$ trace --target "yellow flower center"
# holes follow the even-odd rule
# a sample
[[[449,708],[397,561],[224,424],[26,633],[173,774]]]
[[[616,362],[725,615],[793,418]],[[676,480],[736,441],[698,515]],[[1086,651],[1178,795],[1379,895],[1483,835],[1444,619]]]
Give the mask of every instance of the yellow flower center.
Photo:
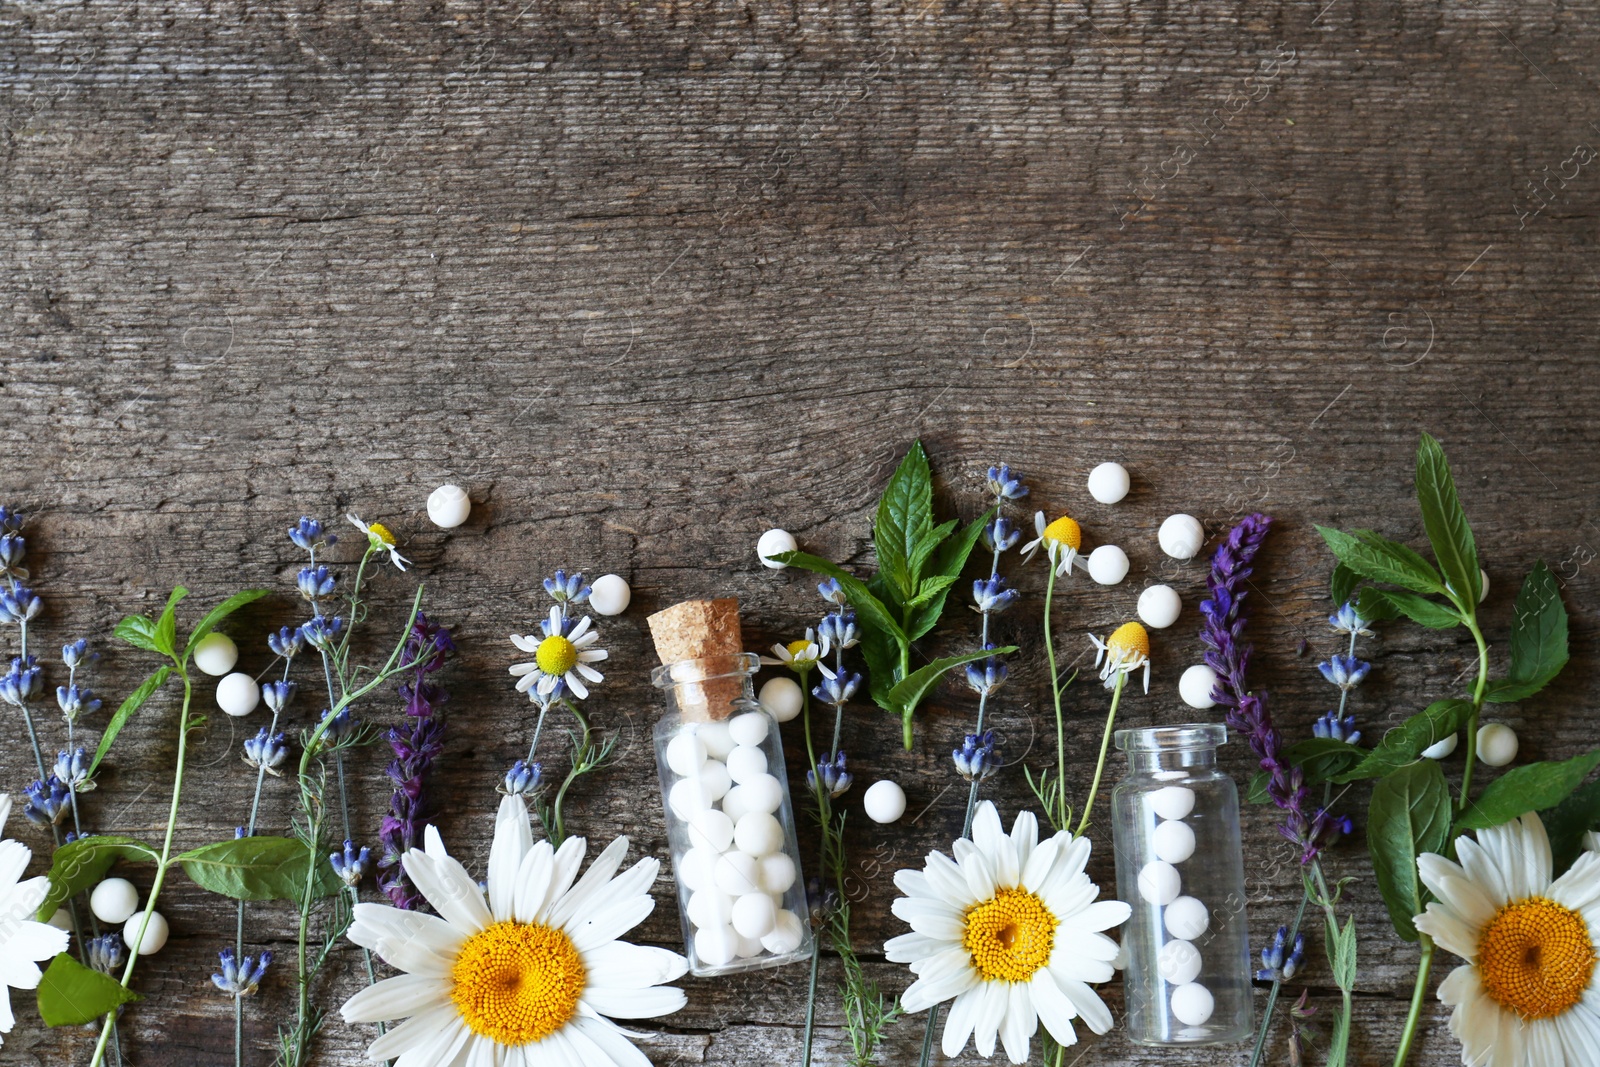
[[[1121,626],[1111,634],[1106,643],[1108,648],[1114,653],[1122,653],[1125,660],[1132,655],[1148,658],[1150,649],[1148,634],[1142,625],[1136,622],[1128,622]]]
[[[1035,894],[1019,888],[1000,889],[994,898],[973,906],[966,912],[963,946],[970,954],[974,966],[985,979],[1024,983],[1049,962],[1057,920]]]
[[[1579,1003],[1588,988],[1598,960],[1591,933],[1581,915],[1544,897],[1532,897],[1502,907],[1483,931],[1478,948],[1478,969],[1485,989],[1494,1001],[1528,1021],[1558,1016]]]
[[[390,530],[381,523],[373,522],[368,525],[368,531],[369,535],[378,539],[385,547],[392,548],[398,543]]]
[[[1046,526],[1043,533],[1043,538],[1048,542],[1058,542],[1066,545],[1076,552],[1080,549],[1082,542],[1082,532],[1079,523],[1070,517],[1062,516],[1053,521]]]
[[[559,677],[564,675],[578,663],[578,650],[574,643],[564,636],[552,635],[542,641],[536,651],[536,662],[541,671],[547,674]]]
[[[506,921],[491,925],[466,941],[450,973],[454,984],[451,995],[465,1023],[474,1033],[503,1045],[515,1047],[539,1041],[560,1029],[575,1015],[587,974],[581,957],[564,931],[550,927]]]
[[[796,666],[807,665],[815,661],[816,657],[813,647],[813,642],[806,639],[801,639],[789,643],[786,647],[790,655],[792,664]]]

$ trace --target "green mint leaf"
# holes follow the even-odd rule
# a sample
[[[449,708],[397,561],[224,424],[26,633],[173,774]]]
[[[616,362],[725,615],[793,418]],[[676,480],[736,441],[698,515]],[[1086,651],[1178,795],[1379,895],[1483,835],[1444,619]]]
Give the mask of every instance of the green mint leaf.
[[[1334,922],[1325,923],[1325,937],[1328,957],[1336,985],[1343,990],[1354,990],[1357,976],[1357,943],[1353,916],[1339,930]]]
[[[932,488],[931,469],[921,443],[916,441],[892,476],[880,500],[875,521],[873,540],[880,570],[903,602],[915,594],[917,577],[910,564],[919,544],[932,526]]]
[[[1338,739],[1313,737],[1290,746],[1285,753],[1290,762],[1302,769],[1308,784],[1322,784],[1348,771],[1361,762],[1367,754],[1366,750]]]
[[[1267,787],[1271,777],[1267,771],[1262,770],[1255,773],[1249,782],[1246,793],[1246,802],[1250,804],[1259,804],[1271,802],[1271,797]]]
[[[322,897],[337,892],[341,884],[324,855],[311,855],[303,842],[289,838],[257,836],[218,842],[185,852],[176,857],[191,880],[211,891],[233,899],[251,900],[299,899],[306,884],[309,864],[314,864],[315,896]]]
[[[906,607],[914,609],[919,608],[930,603],[936,597],[941,597],[959,578],[954,576],[942,575],[934,575],[922,580],[915,596],[907,602]]]
[[[1427,599],[1419,595],[1400,590],[1383,590],[1369,587],[1362,590],[1358,612],[1366,619],[1394,618],[1398,613],[1427,628],[1447,629],[1462,625],[1462,616],[1452,608]]]
[[[1330,577],[1330,594],[1334,607],[1337,608],[1350,601],[1360,580],[1360,575],[1344,564],[1339,562],[1334,567]]]
[[[1470,700],[1448,699],[1435,702],[1394,729],[1388,731],[1378,745],[1351,770],[1333,777],[1333,781],[1343,784],[1358,780],[1385,776],[1418,760],[1425,749],[1460,731],[1469,720],[1473,708]]]
[[[114,628],[114,636],[134,646],[148,651],[159,652],[156,640],[156,622],[147,617],[140,615],[129,615],[120,620]]]
[[[1467,612],[1474,612],[1481,593],[1481,578],[1474,538],[1463,509],[1442,447],[1430,434],[1423,433],[1419,441],[1416,463],[1416,488],[1425,528],[1441,571]]]
[[[156,849],[134,838],[114,835],[95,835],[64,844],[53,853],[51,869],[47,872],[48,889],[36,915],[37,921],[47,922],[68,899],[98,884],[117,860],[158,863],[160,855]]]
[[[898,709],[889,699],[888,694],[898,680],[896,676],[899,662],[897,645],[891,637],[874,628],[862,626],[860,648],[867,665],[867,681],[869,692],[875,703],[885,710],[898,713]]]
[[[905,746],[908,751],[911,747],[910,718],[916,708],[947,672],[954,668],[996,655],[1005,655],[1016,651],[1016,646],[1007,646],[990,650],[979,650],[960,655],[936,659],[915,670],[894,685],[888,694],[888,699],[906,721]]]
[[[182,658],[186,662],[199,642],[212,632],[221,621],[241,608],[268,595],[271,591],[267,589],[246,589],[231,596],[221,603],[211,609],[190,634]]]
[[[1485,701],[1500,703],[1517,701],[1537,693],[1559,674],[1568,661],[1568,617],[1554,577],[1543,562],[1539,560],[1530,572],[1517,596],[1511,640],[1511,664],[1508,678],[1491,683],[1486,692]]]
[[[146,679],[137,689],[126,698],[109,720],[98,745],[90,769],[91,775],[96,771],[128,721],[160,687],[166,681],[172,670],[171,666],[163,666]]]
[[[993,513],[992,508],[942,544],[935,560],[935,573],[953,579],[959,577]],[[913,613],[907,634],[909,640],[916,640],[932,630],[945,610],[947,590],[937,594]]]
[[[123,1004],[140,1000],[140,996],[101,972],[85,967],[66,953],[61,953],[53,959],[42,975],[37,997],[40,1016],[47,1026],[79,1025],[94,1022]]]
[[[1540,813],[1550,839],[1555,873],[1558,877],[1571,867],[1583,850],[1583,837],[1589,832],[1600,828],[1600,778],[1574,791],[1569,797],[1554,807]]]
[[[1489,784],[1476,800],[1470,802],[1457,821],[1457,830],[1475,830],[1502,825],[1528,812],[1554,807],[1569,797],[1600,762],[1600,748],[1561,762],[1550,761],[1528,764],[1511,769]]]
[[[1317,525],[1318,530],[1338,560],[1360,576],[1369,580],[1394,584],[1417,593],[1435,594],[1444,592],[1442,581],[1431,565],[1405,546],[1374,536],[1370,539]]]
[[[805,552],[796,551],[776,554],[771,558],[784,563],[835,578],[844,590],[851,607],[866,626],[877,629],[900,644],[909,643],[900,625],[864,582],[835,564]]]
[[[910,559],[909,563],[913,582],[920,584],[924,580],[923,573],[928,561],[949,537],[959,524],[957,520],[949,520],[931,528],[919,542]]]
[[[1443,772],[1436,761],[1426,760],[1408,765],[1377,781],[1369,807],[1368,846],[1373,860],[1377,883],[1397,933],[1403,940],[1415,942],[1419,936],[1412,919],[1424,909],[1423,887],[1417,874],[1417,857],[1425,852],[1442,852],[1449,838],[1451,803]]]
[[[175,655],[176,635],[176,609],[179,602],[187,596],[188,590],[181,585],[175,587],[156,623],[152,638],[156,651],[169,657]]]

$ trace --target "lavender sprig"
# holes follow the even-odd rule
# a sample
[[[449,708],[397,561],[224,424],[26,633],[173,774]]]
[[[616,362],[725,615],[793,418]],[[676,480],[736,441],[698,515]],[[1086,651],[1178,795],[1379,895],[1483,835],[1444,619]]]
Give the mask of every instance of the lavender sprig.
[[[394,786],[388,814],[382,819],[378,884],[396,908],[415,910],[423,900],[401,866],[400,857],[421,840],[426,809],[425,776],[442,749],[444,723],[434,712],[448,697],[447,692],[429,678],[443,666],[447,653],[456,649],[448,631],[419,612],[414,622],[404,655],[410,677],[398,687],[405,704],[406,720],[390,729],[387,738],[395,757],[385,770]]]

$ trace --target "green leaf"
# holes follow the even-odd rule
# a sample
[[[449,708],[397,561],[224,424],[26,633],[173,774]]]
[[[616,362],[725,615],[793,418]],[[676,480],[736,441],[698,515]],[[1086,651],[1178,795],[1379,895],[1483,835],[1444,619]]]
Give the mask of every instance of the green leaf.
[[[210,610],[190,634],[182,657],[186,663],[198,643],[203,639],[224,619],[241,608],[268,595],[272,591],[267,589],[246,589],[231,596]]]
[[[48,1026],[79,1025],[93,1022],[125,1003],[141,1000],[139,995],[105,974],[83,966],[65,952],[55,957],[43,973],[38,990],[38,1009],[42,1020]]]
[[[1369,587],[1361,591],[1358,613],[1369,619],[1393,618],[1400,613],[1421,625],[1435,629],[1449,629],[1463,624],[1462,617],[1454,609],[1409,592],[1398,590],[1385,590]]]
[[[1486,689],[1485,701],[1502,703],[1520,700],[1539,692],[1563,669],[1568,660],[1568,616],[1554,577],[1542,561],[1538,561],[1530,572],[1517,596],[1511,640],[1511,664],[1508,678],[1492,682]]]
[[[1514,768],[1493,781],[1475,801],[1470,802],[1457,821],[1457,830],[1480,829],[1502,825],[1526,813],[1556,806],[1569,797],[1600,762],[1600,748],[1565,761],[1538,762]]]
[[[1442,581],[1431,565],[1407,547],[1373,535],[1365,537],[1357,535],[1371,533],[1363,530],[1352,534],[1317,525],[1318,530],[1337,559],[1359,575],[1370,580],[1394,584],[1418,593],[1435,594],[1444,592]]]
[[[315,896],[328,896],[338,891],[341,885],[326,857],[319,854],[312,856],[303,842],[289,838],[257,836],[218,842],[185,852],[176,857],[189,877],[202,887],[233,899],[247,900],[299,899],[307,882],[307,863],[315,863]]]
[[[888,699],[903,716],[910,715],[945,673],[954,668],[992,656],[1009,654],[1016,651],[1016,646],[1006,646],[999,648],[975,651],[960,655],[936,659],[913,671],[904,679],[895,684],[888,694]]]
[[[1573,864],[1583,849],[1583,837],[1589,832],[1600,828],[1600,778],[1578,789],[1555,807],[1540,813],[1551,843],[1555,875],[1560,876]]]
[[[956,528],[959,522],[952,519],[933,527],[919,542],[909,561],[909,567],[913,581],[922,582],[923,571],[928,561]]]
[[[98,884],[117,860],[159,863],[160,853],[147,844],[130,837],[107,835],[93,835],[63,845],[54,852],[51,867],[47,874],[49,886],[36,915],[37,921],[48,921],[69,898]]]
[[[959,577],[993,513],[992,508],[941,545],[935,564],[935,573],[954,579]],[[944,612],[947,590],[938,594],[913,613],[907,632],[908,640],[915,640],[923,636],[935,626]]]
[[[1368,843],[1379,887],[1397,934],[1407,942],[1419,939],[1412,920],[1424,908],[1423,889],[1417,873],[1417,857],[1424,852],[1442,852],[1449,838],[1451,803],[1443,772],[1436,761],[1426,760],[1408,765],[1379,780],[1374,788],[1368,819]]]
[[[1460,731],[1467,724],[1472,712],[1472,702],[1459,699],[1449,699],[1435,702],[1394,729],[1387,732],[1378,745],[1354,768],[1332,779],[1340,784],[1386,775],[1419,759],[1423,750]]]
[[[862,627],[860,648],[867,663],[867,680],[869,691],[876,703],[885,710],[898,712],[888,698],[888,694],[896,682],[899,662],[898,647],[891,637],[872,627]]]
[[[1291,763],[1302,768],[1308,784],[1320,784],[1346,772],[1359,763],[1367,754],[1365,750],[1347,742],[1331,738],[1321,738],[1313,737],[1291,746],[1285,754]]]
[[[1351,600],[1361,576],[1343,563],[1337,563],[1330,576],[1330,597],[1336,609]]]
[[[90,770],[91,775],[95,772],[128,721],[164,683],[173,670],[170,666],[161,666],[132,693],[123,702],[109,720],[97,747]]]
[[[865,627],[875,628],[899,644],[909,643],[903,630],[879,599],[873,594],[865,583],[837,565],[805,552],[796,551],[776,554],[771,558],[784,563],[835,578],[844,590],[850,604]]]
[[[909,563],[932,525],[932,483],[929,463],[920,441],[916,441],[893,474],[880,499],[875,522],[873,540],[880,570],[903,603],[914,595],[916,578]]]
[[[176,626],[176,608],[179,602],[188,595],[188,590],[181,585],[174,588],[156,624],[152,637],[156,651],[168,656],[175,656]]]
[[[148,617],[140,615],[129,615],[120,620],[114,628],[114,636],[128,643],[145,650],[155,652],[160,652],[156,642],[156,623]]]
[[[1271,797],[1267,787],[1271,777],[1265,770],[1254,773],[1247,788],[1246,797],[1246,802],[1250,804],[1258,804],[1271,802]]]
[[[1354,991],[1357,974],[1357,940],[1352,916],[1340,930],[1335,921],[1325,921],[1324,926],[1327,953],[1335,983],[1341,990]]]
[[[960,578],[944,575],[934,575],[922,580],[915,597],[908,601],[906,606],[910,608],[917,608],[930,603],[935,596],[940,596]]]
[[[1467,612],[1474,611],[1481,593],[1481,578],[1474,538],[1463,509],[1442,446],[1430,435],[1424,432],[1419,439],[1416,464],[1416,488],[1425,528],[1441,571]]]

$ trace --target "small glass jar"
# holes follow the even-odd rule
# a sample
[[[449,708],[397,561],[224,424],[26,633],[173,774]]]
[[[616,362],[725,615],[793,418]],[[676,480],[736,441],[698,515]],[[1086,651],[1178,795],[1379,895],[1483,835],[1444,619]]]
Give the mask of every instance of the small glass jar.
[[[668,841],[690,971],[697,976],[715,976],[809,959],[813,942],[779,726],[754,700],[751,677],[760,663],[756,655],[743,653],[675,662],[655,669],[651,681],[666,692],[669,707],[653,731]]]
[[[1122,928],[1127,1028],[1130,1039],[1144,1045],[1210,1045],[1245,1041],[1252,1032],[1252,993],[1237,787],[1216,765],[1216,748],[1227,741],[1227,728],[1219,723],[1118,730],[1116,744],[1128,754],[1132,771],[1113,791],[1113,823],[1119,894],[1133,912]]]

